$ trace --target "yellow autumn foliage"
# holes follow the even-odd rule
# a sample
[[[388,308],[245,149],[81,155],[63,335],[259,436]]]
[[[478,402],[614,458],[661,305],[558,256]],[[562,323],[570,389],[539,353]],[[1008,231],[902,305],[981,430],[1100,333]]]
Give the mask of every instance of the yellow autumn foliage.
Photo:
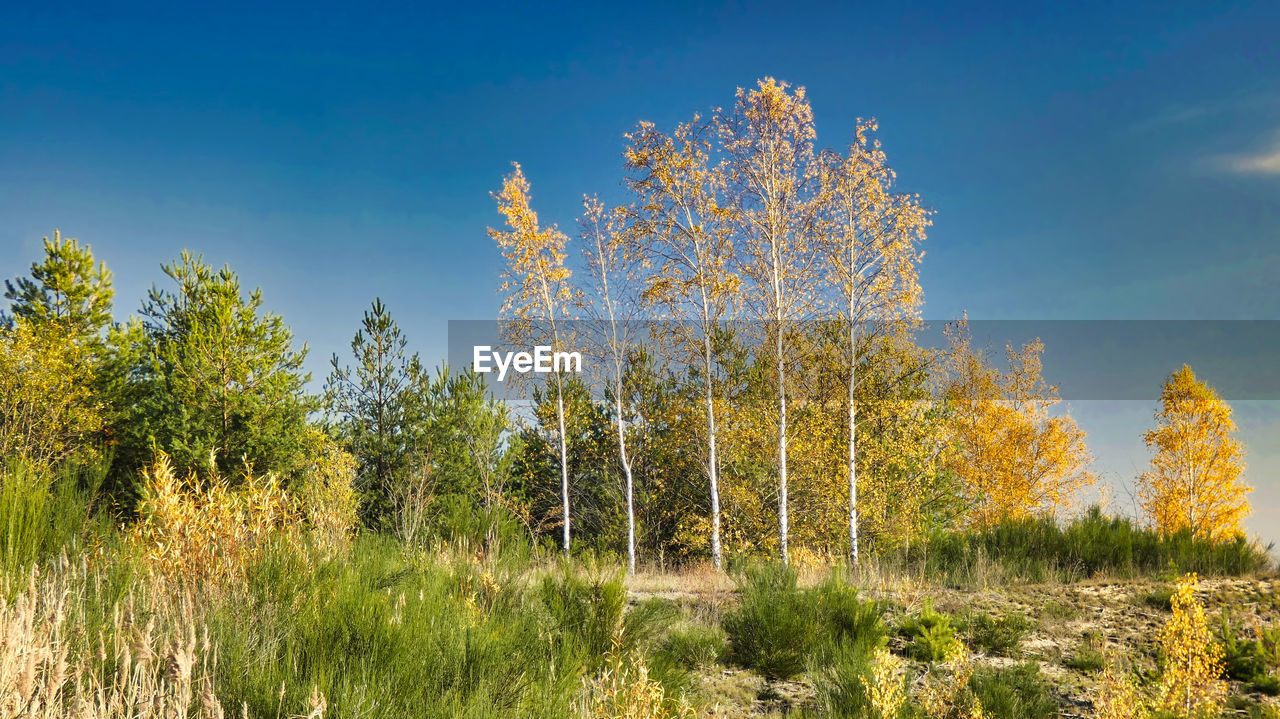
[[[19,457],[36,469],[44,469],[79,451],[92,449],[95,435],[102,429],[103,423],[99,402],[92,396],[92,370],[76,340],[62,324],[53,322],[34,324],[19,319],[10,327],[0,327],[0,457]]]
[[[615,641],[604,672],[588,685],[582,709],[583,719],[698,719],[700,714],[682,698],[678,699],[668,697],[662,685],[650,677],[648,668],[642,657],[635,653],[623,652]]]
[[[1222,678],[1224,670],[1222,647],[1216,642],[1207,622],[1204,605],[1194,596],[1199,582],[1195,574],[1188,574],[1178,581],[1171,602],[1171,616],[1159,635],[1164,658],[1163,672],[1156,691],[1155,708],[1170,712],[1181,719],[1207,719],[1218,716],[1225,704],[1229,684]]]
[[[301,522],[296,500],[283,489],[273,476],[259,477],[248,471],[235,487],[217,475],[202,479],[193,474],[185,480],[178,478],[167,455],[161,454],[143,474],[142,498],[138,506],[139,520],[128,530],[128,540],[140,550],[152,572],[161,577],[177,582],[227,581],[241,578],[246,567],[264,552],[270,541],[281,541],[296,547],[300,539]]]
[[[1240,480],[1244,469],[1242,443],[1232,435],[1236,430],[1231,409],[1209,385],[1197,379],[1191,368],[1185,365],[1169,377],[1162,388],[1160,409],[1156,414],[1157,426],[1143,435],[1147,446],[1155,450],[1150,469],[1140,477],[1139,496],[1143,510],[1149,521],[1158,531],[1168,534],[1187,529],[1199,536],[1215,539],[1229,539],[1242,532],[1242,522],[1251,509],[1246,496],[1252,490]]]
[[[359,520],[359,502],[355,487],[357,468],[354,456],[340,447],[336,442],[319,430],[312,428],[307,431],[307,441],[310,446],[306,468],[296,492],[301,514],[318,545],[329,550],[345,549],[356,530]]]
[[[1017,350],[1006,346],[1009,369],[1006,373],[988,364],[982,353],[971,348],[965,321],[951,330],[950,382],[945,393],[954,410],[949,427],[957,450],[951,454],[952,469],[962,482],[971,526],[987,528],[1007,519],[1019,519],[1039,515],[1053,516],[1074,505],[1077,494],[1098,479],[1087,467],[1092,460],[1084,441],[1085,434],[1071,417],[1049,413],[1058,402],[1057,388],[1044,382],[1041,375],[1041,356],[1045,346],[1037,339]]]

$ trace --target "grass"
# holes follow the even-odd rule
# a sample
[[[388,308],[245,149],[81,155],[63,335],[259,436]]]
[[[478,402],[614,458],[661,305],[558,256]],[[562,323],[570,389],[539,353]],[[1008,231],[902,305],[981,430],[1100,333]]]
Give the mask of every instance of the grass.
[[[967,637],[968,643],[972,649],[995,656],[1012,657],[1018,654],[1022,643],[1033,627],[1033,622],[1020,612],[1010,612],[1000,617],[985,613],[972,613],[962,617],[960,631]]]
[[[820,665],[833,661],[837,652],[859,651],[864,653],[884,640],[887,633],[881,617],[882,609],[877,603],[861,600],[856,589],[845,580],[839,571],[833,571],[825,581],[811,588],[799,588],[795,569],[779,564],[750,564],[738,578],[738,606],[722,618],[722,626],[729,640],[730,658],[739,665],[756,670],[770,679],[786,679],[799,674],[816,661]]]
[[[1183,532],[1168,536],[1137,526],[1131,519],[1105,516],[1096,506],[1081,516],[1061,526],[1049,517],[1006,522],[983,531],[937,532],[928,540],[884,560],[914,575],[934,577],[944,586],[965,587],[1014,583],[1072,582],[1093,577],[1130,578],[1155,575],[1175,568],[1177,573],[1194,572],[1202,576],[1243,576],[1270,568],[1269,548],[1259,547],[1243,537],[1227,542],[1214,542]]]
[[[989,608],[944,613],[933,606],[958,607],[957,593],[927,584],[873,602],[855,584],[860,574],[840,567],[801,576],[778,564],[746,562],[730,579],[703,566],[625,578],[617,561],[576,557],[571,565],[503,530],[502,550],[486,546],[492,525],[455,522],[448,542],[437,536],[411,547],[379,533],[361,534],[343,551],[323,551],[295,539],[268,543],[233,580],[177,586],[149,573],[136,545],[115,541],[115,529],[93,506],[96,469],[88,465],[47,477],[10,469],[0,487],[0,547],[11,621],[25,591],[32,622],[20,655],[56,658],[63,647],[69,651],[62,679],[54,662],[35,671],[44,692],[72,701],[77,683],[120,701],[178,702],[188,716],[247,715],[255,717],[310,716],[320,707],[331,717],[463,717],[694,716],[688,702],[732,700],[729,715],[786,711],[822,717],[875,717],[871,705],[878,647],[905,661],[905,685],[917,694],[923,677],[946,675],[962,643],[977,653],[967,691],[991,718],[1056,716],[1059,695],[1085,697],[1105,659],[1092,641],[1059,660],[1078,686],[1052,686],[1038,665],[985,657],[1020,658],[1034,621],[1059,624],[1101,616],[1076,594],[1097,584],[982,591]],[[1280,631],[1251,624],[1245,629],[1225,624],[1220,636],[1234,688],[1254,698],[1240,713],[1263,711],[1264,696],[1280,691]],[[1276,610],[1267,583],[1226,583],[1219,604],[1247,602],[1259,612]],[[1129,643],[1149,674],[1157,666],[1137,638],[1118,637],[1113,628],[1091,635]],[[891,598],[920,610],[900,616],[891,632],[884,619]],[[1140,605],[1168,606],[1166,590],[1138,596]],[[141,667],[133,684],[112,679],[125,666]],[[1025,652],[1047,662],[1062,654],[1036,645]],[[897,719],[919,717],[919,702],[912,700]],[[107,706],[86,717],[117,717]],[[171,677],[163,666],[190,666]],[[1011,529],[1005,545],[1022,546]],[[1002,558],[987,567],[1019,566]],[[1150,575],[1169,577],[1167,564]]]
[[[1058,715],[1058,706],[1037,664],[1032,661],[1007,668],[984,668],[975,672],[970,682],[970,687],[980,702],[986,716],[1001,719],[1047,719]]]

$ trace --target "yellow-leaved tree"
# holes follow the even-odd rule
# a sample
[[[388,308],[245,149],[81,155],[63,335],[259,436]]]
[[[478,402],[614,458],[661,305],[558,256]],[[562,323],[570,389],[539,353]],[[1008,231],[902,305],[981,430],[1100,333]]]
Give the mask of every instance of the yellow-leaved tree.
[[[1223,677],[1223,650],[1216,642],[1208,626],[1204,606],[1195,596],[1198,583],[1196,574],[1189,574],[1179,580],[1171,600],[1171,617],[1161,632],[1160,639],[1164,664],[1160,682],[1156,690],[1156,708],[1170,712],[1181,719],[1206,719],[1219,716],[1226,699],[1228,686]]]
[[[93,375],[91,366],[84,360],[84,349],[61,323],[33,322],[18,318],[11,327],[0,327],[0,457],[19,457],[36,469],[47,469],[69,456],[81,451],[92,451],[103,421],[100,404],[92,395]]]
[[[981,352],[972,349],[966,321],[962,320],[947,330],[950,338],[950,382],[944,393],[954,412],[950,427],[956,447],[951,455],[953,472],[963,484],[964,499],[969,507],[969,524],[985,529],[1004,520],[1054,514],[1073,505],[1076,494],[1097,480],[1088,467],[1092,459],[1085,444],[1085,434],[1069,415],[1050,416],[1050,411],[1059,401],[1056,387],[1045,383],[1041,376],[1043,345],[1038,339],[1025,344],[1019,351],[1007,346],[1008,372],[990,366]]]
[[[530,201],[530,185],[519,165],[515,163],[513,172],[504,179],[501,192],[493,194],[500,212],[506,220],[507,230],[489,229],[489,235],[497,244],[507,263],[500,291],[507,294],[502,309],[504,333],[513,343],[550,345],[552,353],[566,351],[565,323],[576,294],[570,282],[571,270],[565,266],[567,237],[554,226],[542,227]],[[571,536],[569,480],[563,374],[558,370],[553,372],[550,384],[554,394],[557,418],[563,518],[563,550],[569,554]]]
[[[1170,376],[1162,387],[1161,408],[1156,414],[1157,426],[1143,435],[1147,446],[1155,450],[1150,469],[1139,478],[1139,498],[1148,521],[1160,532],[1168,534],[1187,529],[1199,536],[1215,539],[1228,539],[1240,533],[1242,521],[1251,510],[1246,496],[1252,489],[1241,482],[1244,467],[1242,444],[1232,435],[1236,430],[1230,406],[1220,398],[1212,387],[1197,379],[1191,368],[1185,365]]]
[[[821,155],[821,236],[825,245],[830,284],[837,290],[833,308],[839,312],[847,337],[847,461],[849,556],[855,565],[859,557],[859,519],[857,458],[858,396],[860,354],[860,333],[876,336],[883,332],[901,332],[901,325],[916,320],[922,296],[916,268],[924,254],[919,248],[929,222],[929,213],[920,206],[918,196],[891,191],[896,177],[879,142],[868,137],[878,128],[875,121],[858,123],[854,141],[847,155],[827,151]]]

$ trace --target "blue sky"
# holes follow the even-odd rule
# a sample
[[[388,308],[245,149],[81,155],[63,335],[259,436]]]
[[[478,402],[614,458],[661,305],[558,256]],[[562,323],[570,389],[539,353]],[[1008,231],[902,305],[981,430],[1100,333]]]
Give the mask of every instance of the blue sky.
[[[665,126],[731,100],[735,88],[768,74],[809,88],[823,145],[843,146],[857,117],[874,116],[903,188],[918,192],[936,212],[922,272],[928,318],[1124,318],[1280,319],[1280,6],[1273,2],[963,5],[948,3],[853,6],[789,4],[550,6],[486,4],[479,12],[420,4],[224,4],[198,15],[171,3],[152,5],[9,3],[0,9],[0,276],[22,273],[54,227],[90,243],[116,274],[119,316],[135,309],[163,263],[187,247],[238,270],[312,347],[310,368],[321,377],[331,352],[344,350],[368,302],[381,295],[425,358],[444,356],[446,320],[493,316],[500,260],[484,229],[499,221],[488,195],[514,160],[525,164],[542,217],[572,227],[582,193],[617,195],[623,132],[641,118]],[[1103,412],[1080,408],[1105,471],[1124,476],[1144,454],[1135,437],[1151,411]],[[1265,460],[1277,426],[1275,406],[1266,405],[1246,430],[1254,460]],[[1249,469],[1270,507],[1255,526],[1280,518],[1280,487],[1272,488],[1270,460]]]

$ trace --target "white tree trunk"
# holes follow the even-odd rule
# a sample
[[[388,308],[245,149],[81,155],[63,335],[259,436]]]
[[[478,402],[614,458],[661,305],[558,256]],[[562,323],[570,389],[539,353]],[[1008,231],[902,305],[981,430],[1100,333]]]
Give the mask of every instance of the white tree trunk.
[[[563,548],[566,556],[570,556],[571,540],[569,482],[567,452],[566,425],[563,392],[563,380],[557,372],[557,412],[561,474],[562,479],[561,487],[563,506]]]
[[[621,398],[622,387],[620,381],[615,383],[615,406],[618,443],[620,458],[625,478],[626,507],[628,527],[628,570],[630,574],[634,574],[636,570],[636,531],[634,505],[634,488],[632,471],[626,446],[625,435],[625,427],[623,417],[623,406]]]
[[[712,527],[711,548],[713,564],[718,570],[722,566],[720,499],[718,483],[717,430],[715,415],[711,369],[712,365],[712,352],[710,336],[704,331],[704,369],[706,393],[705,392],[708,422],[709,448],[708,469]]]
[[[850,349],[850,376],[848,390],[848,420],[849,424],[848,457],[849,519],[850,553],[852,565],[856,566],[859,559],[856,456],[856,416],[855,397],[857,361],[856,352],[856,327],[851,316],[849,333]]]
[[[787,415],[785,369],[783,350],[783,330],[781,312],[779,308],[777,315],[776,355],[778,364],[777,369],[780,413],[778,433],[779,467],[779,512],[780,552],[782,563],[789,564],[788,536],[789,532],[788,504]]]

